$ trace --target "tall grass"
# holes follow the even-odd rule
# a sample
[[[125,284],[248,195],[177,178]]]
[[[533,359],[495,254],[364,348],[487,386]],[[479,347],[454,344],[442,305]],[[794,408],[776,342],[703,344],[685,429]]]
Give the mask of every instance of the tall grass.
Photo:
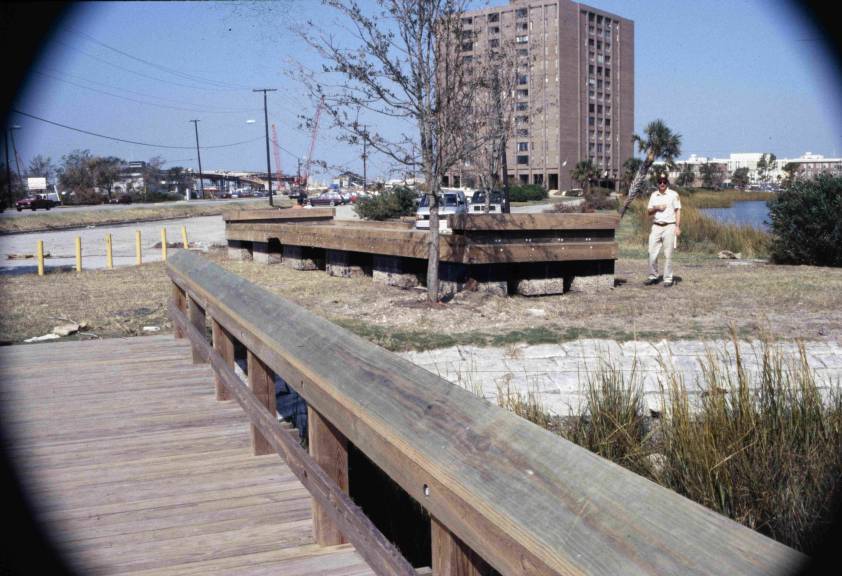
[[[771,239],[769,234],[753,227],[722,223],[703,214],[691,197],[682,197],[681,222],[681,235],[678,241],[678,251],[690,251],[714,254],[722,250],[740,253],[747,258],[760,258],[768,256]],[[633,204],[631,210],[636,222],[634,241],[646,247],[651,228],[645,204],[641,203]]]
[[[642,399],[641,379],[635,370],[626,375],[605,359],[583,385],[585,401],[581,414],[571,426],[557,427],[550,416],[543,414],[539,396],[506,393],[500,405],[534,422],[562,433],[565,437],[703,505],[790,546],[810,554],[832,521],[834,492],[842,488],[842,395],[838,386],[821,387],[808,363],[803,344],[795,357],[786,355],[768,339],[762,342],[759,353],[759,371],[749,371],[733,330],[733,353],[710,351],[702,362],[698,393],[691,394],[681,378],[671,373],[663,383],[662,415],[656,422],[650,419]]]

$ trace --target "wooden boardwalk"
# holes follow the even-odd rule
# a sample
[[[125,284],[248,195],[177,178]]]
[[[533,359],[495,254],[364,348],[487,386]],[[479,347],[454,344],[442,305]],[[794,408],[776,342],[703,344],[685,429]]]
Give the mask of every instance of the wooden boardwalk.
[[[373,574],[351,545],[320,547],[313,542],[311,498],[278,455],[252,456],[247,418],[236,401],[215,401],[212,369],[206,364],[192,365],[188,341],[164,336],[46,344],[0,348],[2,416],[13,440],[8,447],[43,521],[52,528],[52,536],[81,574],[262,574],[347,576]]]

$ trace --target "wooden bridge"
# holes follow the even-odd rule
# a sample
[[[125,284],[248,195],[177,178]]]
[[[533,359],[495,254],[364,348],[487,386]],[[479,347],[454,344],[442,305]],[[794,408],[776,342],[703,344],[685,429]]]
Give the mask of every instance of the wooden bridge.
[[[30,495],[67,555],[89,574],[401,574],[469,575],[482,574],[788,574],[800,566],[804,556],[650,482],[497,407],[188,252],[178,250],[166,266],[174,287],[170,308],[179,339],[157,337],[13,347],[0,350],[5,379],[1,398],[16,437],[12,451],[27,474]],[[361,453],[419,504],[431,542],[427,565],[411,565],[352,498],[361,481],[348,465],[350,452]],[[309,454],[275,414],[275,379],[281,378],[308,402]],[[245,356],[244,375],[234,367]]]

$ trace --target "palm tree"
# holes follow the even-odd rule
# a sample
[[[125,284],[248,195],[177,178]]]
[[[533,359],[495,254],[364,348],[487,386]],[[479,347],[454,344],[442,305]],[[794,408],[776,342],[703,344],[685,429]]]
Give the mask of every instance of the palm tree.
[[[667,165],[673,165],[674,158],[680,154],[681,136],[674,132],[661,120],[655,120],[647,125],[644,129],[645,139],[635,134],[632,140],[638,144],[639,151],[644,153],[644,158],[630,186],[627,198],[620,210],[620,216],[622,217],[630,204],[640,193],[647,174],[652,165],[657,159],[662,158],[666,161]]]
[[[582,160],[576,164],[574,168],[570,172],[571,178],[580,184],[585,190],[586,195],[590,192],[590,183],[594,177],[595,171],[596,170],[591,160]]]

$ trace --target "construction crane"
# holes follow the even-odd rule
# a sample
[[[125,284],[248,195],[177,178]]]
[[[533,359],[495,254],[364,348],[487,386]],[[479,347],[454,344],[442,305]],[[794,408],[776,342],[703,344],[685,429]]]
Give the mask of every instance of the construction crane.
[[[324,105],[324,96],[322,96],[318,104],[315,115],[309,150],[304,165],[304,171],[300,180],[300,185],[305,189],[307,188],[310,169],[317,137],[320,117],[323,105]]]
[[[283,174],[281,164],[280,147],[275,124],[273,122],[272,127],[273,147],[274,159],[276,166],[276,180],[278,184],[278,190],[280,191],[283,186]]]

